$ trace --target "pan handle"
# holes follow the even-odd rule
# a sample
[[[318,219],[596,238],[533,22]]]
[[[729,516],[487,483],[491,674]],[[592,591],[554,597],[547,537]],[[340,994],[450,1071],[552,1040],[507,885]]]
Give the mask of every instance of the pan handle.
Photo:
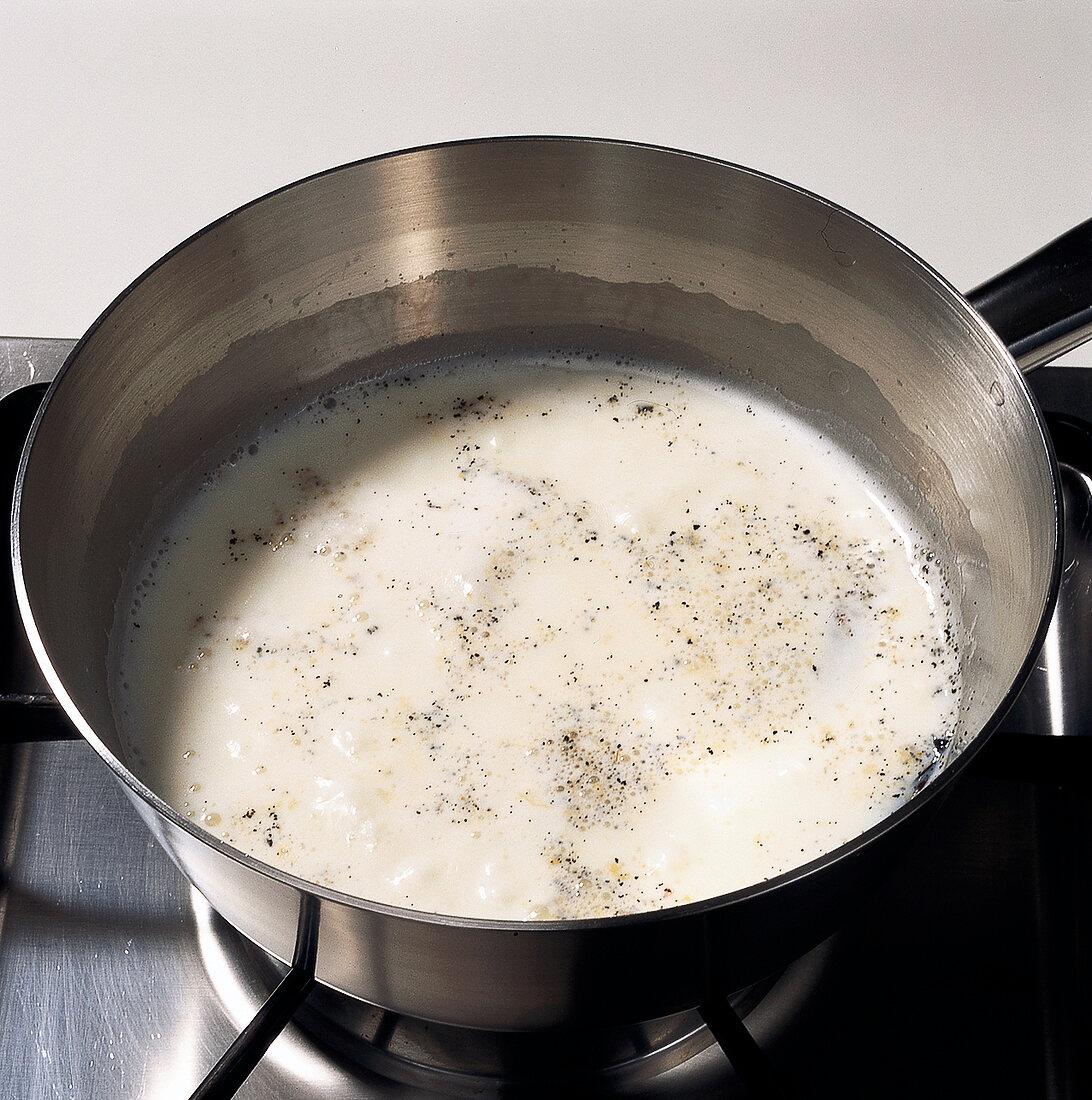
[[[1092,223],[1091,219],[1070,230],[1022,261],[967,294],[968,301],[1003,339],[1021,369],[1028,372],[1092,338]]]

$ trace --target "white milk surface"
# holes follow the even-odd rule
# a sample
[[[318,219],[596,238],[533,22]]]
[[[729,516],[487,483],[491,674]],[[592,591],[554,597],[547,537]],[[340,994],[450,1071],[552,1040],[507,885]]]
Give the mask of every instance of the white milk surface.
[[[439,913],[518,920],[600,916],[664,908],[746,887],[817,857],[887,816],[908,794],[957,720],[959,668],[948,597],[896,503],[831,441],[751,396],[697,378],[594,361],[570,367],[540,361],[457,361],[339,391],[243,444],[171,521],[142,570],[125,616],[116,707],[137,773],[182,813],[234,846],[303,878],[373,900]]]

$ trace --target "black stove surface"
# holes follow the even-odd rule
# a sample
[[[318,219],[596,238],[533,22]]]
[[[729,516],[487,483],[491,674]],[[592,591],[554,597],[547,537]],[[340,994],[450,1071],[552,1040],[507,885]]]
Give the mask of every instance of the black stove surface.
[[[821,973],[786,1020],[771,1022],[765,1001],[747,1019],[792,1097],[1091,1097],[1092,977],[1088,940],[1092,927],[1092,717],[1069,714],[1064,737],[1019,705],[881,886],[844,929],[821,949]],[[266,990],[248,972],[227,931],[152,840],[105,767],[83,742],[35,742],[32,716],[0,737],[0,1097],[9,1100],[43,1097],[186,1097],[261,1003]],[[237,1095],[244,1097],[424,1098],[435,1094],[422,1087],[391,1083],[327,1054],[294,1024],[279,1038]],[[747,1096],[720,1051],[711,1046],[676,1068],[621,1086],[602,1085],[564,1094],[669,1097]],[[1031,377],[1046,410],[1092,417],[1092,371],[1046,368]],[[4,349],[12,389],[56,370],[65,342],[8,341]],[[0,404],[4,440],[17,447],[34,399],[18,394]],[[23,692],[41,688],[19,645],[8,646],[4,674]],[[6,608],[8,637],[18,629]]]

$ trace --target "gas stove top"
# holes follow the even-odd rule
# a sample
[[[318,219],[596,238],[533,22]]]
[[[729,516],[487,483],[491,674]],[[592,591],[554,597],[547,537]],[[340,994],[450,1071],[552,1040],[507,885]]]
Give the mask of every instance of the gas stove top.
[[[1068,550],[1060,625],[1026,694],[887,881],[839,934],[747,999],[746,1022],[791,1095],[805,1097],[1082,1097],[1092,1090],[1087,1039],[1091,1033],[1089,935],[1092,928],[1092,716],[1077,692],[1058,690],[1059,669],[1088,659],[1087,617],[1087,560]],[[97,756],[81,741],[39,741],[32,714],[0,733],[0,1098],[181,1098],[189,1096],[266,998],[277,974],[220,921],[152,839]],[[397,1058],[372,1060],[391,1080],[293,1022],[236,1094],[244,1100],[325,1097],[353,1100],[436,1097],[442,1080],[406,1070]],[[616,1069],[565,1095],[692,1098],[752,1096],[696,1019],[675,1021],[667,1047],[644,1059],[641,1035]],[[67,341],[0,340],[0,395],[15,394],[3,402],[5,437],[16,451],[35,401],[25,386],[52,378],[71,344]],[[1045,410],[1092,421],[1092,373],[1075,368],[1045,368],[1030,377]],[[1092,453],[1074,420],[1061,424],[1063,473],[1075,496],[1068,512],[1069,538],[1083,539]],[[26,658],[9,605],[4,689],[30,692],[44,688]],[[462,1082],[455,1095],[560,1095]]]

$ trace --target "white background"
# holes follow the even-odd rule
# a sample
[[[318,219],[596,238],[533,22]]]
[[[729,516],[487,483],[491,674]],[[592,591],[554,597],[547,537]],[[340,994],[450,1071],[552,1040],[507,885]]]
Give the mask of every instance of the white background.
[[[132,279],[173,245],[228,210],[293,179],[360,157],[417,144],[491,134],[544,133],[597,135],[666,144],[737,161],[803,185],[858,212],[901,240],[966,290],[1092,214],[1092,4],[1086,0],[748,0],[735,3],[436,0],[210,2],[0,0],[0,335],[77,337]]]

